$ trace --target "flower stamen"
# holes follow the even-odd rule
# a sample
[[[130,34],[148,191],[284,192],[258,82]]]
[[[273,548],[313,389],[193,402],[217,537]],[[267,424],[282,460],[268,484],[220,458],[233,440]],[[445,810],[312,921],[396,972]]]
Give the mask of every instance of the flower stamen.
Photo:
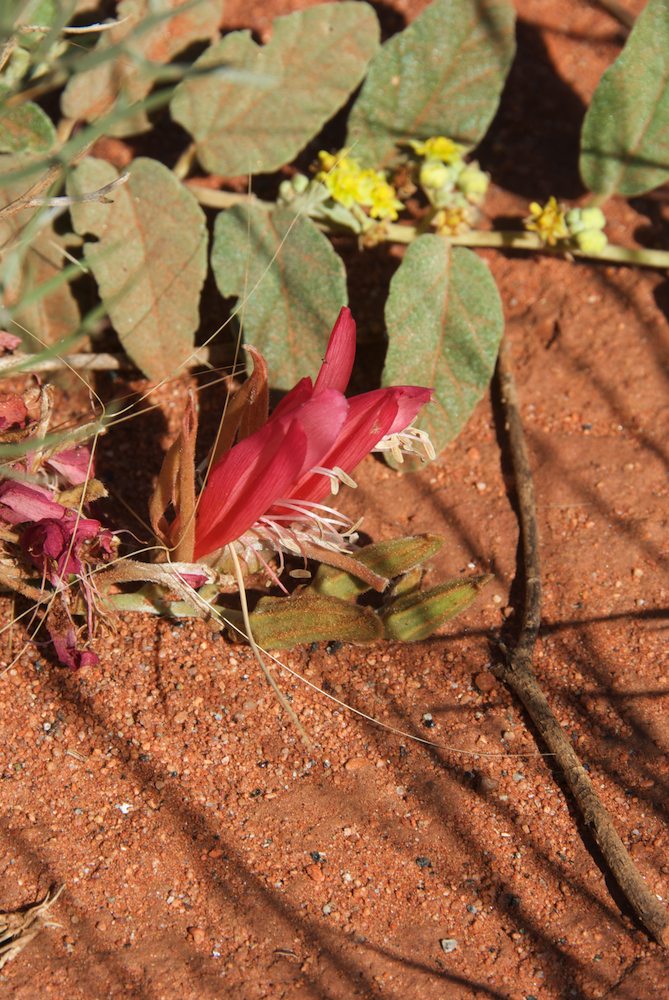
[[[331,481],[331,493],[337,496],[341,483],[352,488],[357,488],[357,482],[340,467],[335,466],[331,469],[319,466],[314,466],[310,472],[319,474],[328,477]]]
[[[379,441],[373,450],[381,452],[389,452],[397,463],[401,464],[404,460],[404,454],[411,454],[418,455],[422,461],[433,461],[437,454],[427,432],[411,425],[402,431],[387,435]]]

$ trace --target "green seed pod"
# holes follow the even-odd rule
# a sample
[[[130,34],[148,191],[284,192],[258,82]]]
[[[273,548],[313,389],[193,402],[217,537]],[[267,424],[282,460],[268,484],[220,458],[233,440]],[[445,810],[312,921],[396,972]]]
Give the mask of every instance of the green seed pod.
[[[491,579],[490,575],[469,578],[465,580],[457,579],[445,582],[425,592],[408,594],[393,601],[381,614],[387,638],[407,642],[419,641],[428,637],[445,622],[467,608],[474,600],[480,591]]]
[[[308,591],[304,591],[287,598],[262,598],[250,618],[254,639],[263,648],[288,649],[301,645],[334,639],[361,644],[372,642],[383,637],[383,626],[379,618],[372,610],[332,597],[321,596]]]
[[[380,576],[393,579],[409,572],[434,556],[444,544],[444,539],[438,535],[427,533],[422,535],[410,536],[369,545],[354,554],[353,558],[365,567]],[[321,564],[310,589],[320,594],[350,600],[369,590],[369,584],[343,570]]]

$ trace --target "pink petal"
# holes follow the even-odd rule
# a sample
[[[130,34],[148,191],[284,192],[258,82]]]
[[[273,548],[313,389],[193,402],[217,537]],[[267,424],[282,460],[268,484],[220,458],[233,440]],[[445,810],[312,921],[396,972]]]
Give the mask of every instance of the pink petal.
[[[337,466],[348,473],[352,472],[367,454],[388,434],[404,429],[415,417],[420,409],[431,397],[431,390],[407,386],[375,390],[349,399],[349,412],[341,432],[334,446],[318,464],[330,468]],[[330,491],[329,482],[323,475],[307,474],[290,495],[291,499],[302,499],[316,502],[327,496]]]
[[[212,470],[207,483],[201,495],[197,514],[194,559],[198,560],[240,536],[280,497],[286,495],[301,473],[307,451],[307,436],[297,421],[270,421],[262,429],[240,442],[224,455]]]
[[[39,486],[15,481],[7,480],[0,484],[0,519],[12,524],[18,524],[31,521],[38,521],[44,518],[61,519],[65,513],[65,508],[51,499],[51,495],[49,491]]]
[[[304,377],[287,393],[274,409],[269,419],[271,421],[291,415],[312,397],[314,392],[314,387],[310,377]]]
[[[21,397],[13,393],[0,395],[0,430],[5,430],[15,427],[23,427],[28,418],[28,411]]]
[[[350,473],[387,432],[397,415],[397,403],[392,395],[386,394],[381,397],[367,401],[367,397],[376,397],[376,392],[349,399],[349,413],[336,443],[319,464],[330,469],[337,466]],[[330,493],[330,484],[328,479],[322,475],[309,473],[297,485],[296,489],[291,492],[290,498],[318,502]]]
[[[433,390],[421,387],[407,386],[393,387],[389,390],[379,390],[394,392],[398,405],[397,415],[387,433],[391,434],[400,432],[410,425],[416,417],[423,405],[429,403],[433,395]]]
[[[325,357],[317,378],[314,391],[319,392],[328,389],[336,389],[343,393],[348,386],[355,358],[356,344],[356,324],[348,307],[342,307],[337,320],[330,335]]]
[[[88,476],[93,476],[94,472],[90,457],[90,450],[85,446],[77,446],[77,447],[59,452],[48,459],[48,465],[60,473],[68,484],[75,486],[85,482]]]
[[[100,662],[97,654],[90,650],[77,650],[77,638],[74,628],[69,624],[64,631],[59,630],[57,625],[52,621],[51,617],[47,617],[46,624],[57,657],[60,663],[73,669],[96,665]]]
[[[334,389],[327,389],[308,401],[295,412],[294,418],[304,430],[307,437],[307,450],[302,468],[296,480],[314,466],[321,465],[324,458],[335,444],[345,423],[350,404],[342,393]]]
[[[11,334],[4,330],[0,330],[0,355],[6,352],[12,352],[21,345],[21,338]]]

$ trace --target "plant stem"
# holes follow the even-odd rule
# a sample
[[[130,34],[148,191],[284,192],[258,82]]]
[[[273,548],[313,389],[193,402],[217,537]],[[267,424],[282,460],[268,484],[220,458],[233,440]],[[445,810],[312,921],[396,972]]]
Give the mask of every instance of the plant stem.
[[[505,650],[505,661],[493,667],[495,674],[509,686],[522,703],[543,740],[553,755],[581,813],[586,826],[592,833],[607,865],[638,919],[658,943],[669,946],[669,914],[649,889],[626,849],[567,736],[552,711],[532,669],[532,657],[540,623],[541,605],[541,584],[538,534],[534,490],[508,345],[504,338],[500,351],[497,372],[510,446],[518,500],[525,593],[519,635],[514,648]]]
[[[640,248],[631,249],[609,244],[599,255],[588,255],[577,249],[572,249],[567,252],[562,247],[553,247],[543,244],[537,235],[529,232],[509,231],[473,231],[444,238],[454,245],[539,252],[560,257],[571,256],[575,258],[665,269],[669,269],[669,251]],[[388,241],[408,244],[420,235],[415,227],[389,223],[387,227]]]
[[[536,233],[520,231],[491,231],[473,230],[459,235],[444,236],[452,245],[472,247],[515,250],[525,252],[541,253],[564,258],[574,258],[625,265],[669,270],[669,251],[644,248],[628,248],[609,244],[597,255],[587,254],[577,249],[566,249],[559,246],[552,247],[543,243]],[[211,189],[195,182],[187,182],[187,186],[201,205],[211,208],[224,209],[240,204],[250,204],[271,211],[275,204],[258,199],[255,195]],[[378,236],[374,241],[409,244],[425,232],[419,227],[395,223],[387,223],[378,229]],[[319,221],[318,226],[325,233],[338,236],[346,235],[346,232]],[[600,204],[607,199],[594,197],[591,204]],[[369,232],[376,234],[373,226]]]
[[[180,180],[185,180],[189,173],[195,160],[197,148],[193,141],[180,156],[173,168],[174,175]]]
[[[195,196],[198,202],[205,207],[220,209],[228,208],[238,204],[251,204],[257,207],[266,208],[268,212],[274,207],[273,203],[263,201],[252,194],[233,192],[210,188],[196,181],[190,181],[185,184]]]

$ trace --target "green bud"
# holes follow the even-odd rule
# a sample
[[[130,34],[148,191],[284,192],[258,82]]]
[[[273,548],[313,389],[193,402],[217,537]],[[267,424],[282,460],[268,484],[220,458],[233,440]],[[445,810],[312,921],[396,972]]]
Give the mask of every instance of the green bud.
[[[423,567],[419,566],[398,578],[392,589],[393,597],[397,597],[411,593],[414,593],[420,590],[424,572]]]
[[[309,177],[297,172],[293,177],[290,182],[294,191],[299,194],[304,193],[307,189],[310,183]]]
[[[607,238],[604,232],[600,229],[586,229],[577,233],[574,238],[579,250],[588,255],[597,256],[602,253],[607,245]]]
[[[284,204],[290,204],[294,199],[296,193],[292,183],[290,180],[284,180],[279,184],[278,201]]]
[[[445,582],[425,592],[411,593],[400,597],[393,601],[381,614],[387,638],[407,642],[419,641],[432,635],[443,623],[468,607],[474,600],[480,590],[491,578],[490,574],[461,580],[457,579]]]
[[[582,208],[575,208],[566,213],[565,220],[568,228],[571,235],[575,235],[585,230],[602,230],[606,224],[606,218],[602,210],[595,206]]]
[[[477,162],[473,162],[465,167],[460,173],[457,179],[457,186],[469,201],[475,204],[479,204],[483,201],[488,190],[490,179],[488,174],[480,169]]]
[[[586,207],[581,210],[581,220],[585,229],[603,230],[606,224],[606,218],[602,210],[599,207],[594,206],[590,207]]]
[[[447,188],[452,189],[455,180],[452,169],[437,159],[426,159],[420,167],[419,178],[420,184],[424,189],[432,191],[437,190],[441,190]]]

